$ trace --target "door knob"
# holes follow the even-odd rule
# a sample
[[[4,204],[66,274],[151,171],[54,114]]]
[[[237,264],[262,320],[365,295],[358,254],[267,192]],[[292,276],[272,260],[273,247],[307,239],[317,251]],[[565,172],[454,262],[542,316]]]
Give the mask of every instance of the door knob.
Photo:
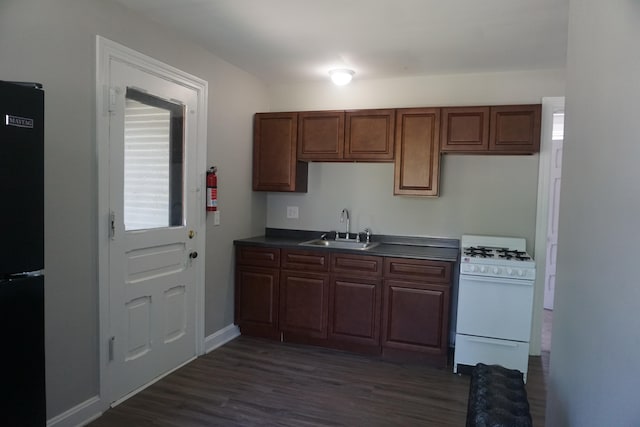
[[[197,251],[194,251],[190,253],[189,256],[190,259],[194,259],[198,257],[198,255]]]

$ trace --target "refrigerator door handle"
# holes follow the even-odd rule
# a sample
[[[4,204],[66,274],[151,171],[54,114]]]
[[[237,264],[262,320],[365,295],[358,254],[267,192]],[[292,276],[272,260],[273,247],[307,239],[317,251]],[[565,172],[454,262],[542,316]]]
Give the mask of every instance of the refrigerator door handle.
[[[9,274],[2,278],[3,281],[9,282],[22,279],[29,278],[44,276],[45,272],[44,268],[43,269],[33,271]]]

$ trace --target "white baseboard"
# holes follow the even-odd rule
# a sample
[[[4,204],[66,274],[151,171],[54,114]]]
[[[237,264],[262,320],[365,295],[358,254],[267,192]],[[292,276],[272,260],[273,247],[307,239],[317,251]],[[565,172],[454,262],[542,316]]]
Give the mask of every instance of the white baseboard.
[[[46,426],[49,427],[74,427],[83,426],[96,419],[102,414],[101,401],[100,397],[96,395],[60,414],[48,420]]]
[[[240,331],[238,327],[234,324],[230,324],[205,338],[205,353],[209,353],[219,347],[240,336]]]
[[[104,409],[101,401],[100,396],[96,395],[60,414],[48,420],[46,426],[49,427],[75,427],[84,426],[102,415]],[[208,353],[236,338],[241,335],[239,329],[236,325],[231,324],[205,338],[205,353]],[[181,365],[148,383],[114,403],[114,406],[130,397],[136,393],[154,383],[165,376],[184,365]],[[185,364],[190,362],[189,359]]]

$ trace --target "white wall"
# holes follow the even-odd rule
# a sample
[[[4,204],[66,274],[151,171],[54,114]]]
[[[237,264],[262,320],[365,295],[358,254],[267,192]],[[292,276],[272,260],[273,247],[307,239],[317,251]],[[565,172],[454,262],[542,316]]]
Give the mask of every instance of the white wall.
[[[47,393],[47,411],[50,418],[96,395],[98,391],[98,342],[97,235],[97,188],[95,136],[95,38],[98,34],[209,81],[208,163],[219,166],[219,201],[222,214],[222,226],[214,227],[208,222],[206,272],[206,333],[210,334],[233,322],[233,295],[232,239],[261,233],[265,223],[265,195],[251,192],[252,114],[268,107],[265,87],[257,79],[221,60],[171,31],[131,14],[118,5],[103,0],[1,0],[0,9],[0,80],[38,81],[44,84],[46,113],[45,132],[45,250],[46,285],[45,294]]]
[[[445,155],[442,162],[441,195],[438,199],[393,196],[393,164],[314,163],[310,165],[308,194],[269,193],[267,204],[267,227],[310,229],[339,229],[338,214],[344,207],[353,211],[352,229],[360,230],[371,225],[374,233],[409,235],[423,235],[459,238],[464,233],[523,236],[527,238],[528,248],[532,252],[534,241],[537,186],[538,156],[479,156]],[[310,85],[281,85],[269,87],[270,111],[469,105],[540,103],[543,96],[564,96],[564,70],[542,70],[540,71],[430,76],[364,81],[355,78],[350,86],[336,87],[327,82]],[[286,206],[300,206],[300,219],[286,220]]]
[[[547,426],[640,426],[640,406],[638,402],[638,379],[640,375],[640,309],[640,290],[637,271],[637,245],[640,238],[640,169],[638,165],[640,158],[638,103],[640,99],[640,56],[637,49],[640,36],[640,2],[633,0],[598,2],[572,0],[570,4],[565,133],[559,227],[559,245],[554,320],[547,405]]]
[[[361,231],[369,226],[375,234],[412,235],[459,238],[462,233],[526,236],[532,246],[535,227],[538,156],[457,156],[445,155],[441,164],[441,194],[439,198],[428,199],[419,197],[393,196],[394,167],[392,163],[311,163],[309,169],[309,185],[307,194],[282,194],[270,193],[268,197],[267,222],[269,227],[314,230],[333,230],[344,231],[344,224],[339,223],[339,214],[343,208],[349,208],[351,215],[351,232]],[[286,206],[299,206],[299,220],[286,219]]]

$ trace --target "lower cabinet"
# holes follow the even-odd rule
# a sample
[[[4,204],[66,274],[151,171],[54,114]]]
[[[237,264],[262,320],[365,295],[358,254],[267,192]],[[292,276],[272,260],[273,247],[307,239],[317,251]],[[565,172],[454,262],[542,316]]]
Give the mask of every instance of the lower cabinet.
[[[327,339],[327,323],[329,296],[329,279],[328,274],[291,271],[282,271],[280,285],[280,331],[298,334],[312,338]]]
[[[380,334],[382,291],[382,276],[383,258],[376,256],[342,253],[333,253],[331,257],[331,270],[329,316],[329,338],[335,346],[345,349],[380,353]]]
[[[381,289],[381,279],[367,278],[343,277],[332,277],[330,284],[330,299],[329,310],[330,314],[329,329],[329,338],[347,343],[376,346],[380,345],[380,329]]]
[[[402,358],[406,356],[421,356],[443,366],[447,364],[448,348],[450,295],[452,263],[446,262],[397,258],[385,258],[384,275],[384,296],[382,340],[383,354],[391,357]]]
[[[278,309],[280,271],[276,269],[246,266],[238,266],[236,272],[236,300],[235,323],[239,325],[242,333],[249,335],[270,338],[279,338]]]
[[[449,286],[443,285],[393,280],[384,280],[384,297],[382,346],[387,348],[424,353],[433,356],[446,358],[448,346],[448,320]]]
[[[246,247],[237,251],[236,284],[236,322],[243,334],[331,347],[383,356],[399,360],[424,360],[442,365],[447,363],[450,292],[452,263],[444,262],[318,251],[281,249]]]
[[[280,336],[278,318],[280,270],[280,249],[269,247],[236,246],[235,306],[235,323],[240,327],[241,333],[249,335],[276,339]]]

